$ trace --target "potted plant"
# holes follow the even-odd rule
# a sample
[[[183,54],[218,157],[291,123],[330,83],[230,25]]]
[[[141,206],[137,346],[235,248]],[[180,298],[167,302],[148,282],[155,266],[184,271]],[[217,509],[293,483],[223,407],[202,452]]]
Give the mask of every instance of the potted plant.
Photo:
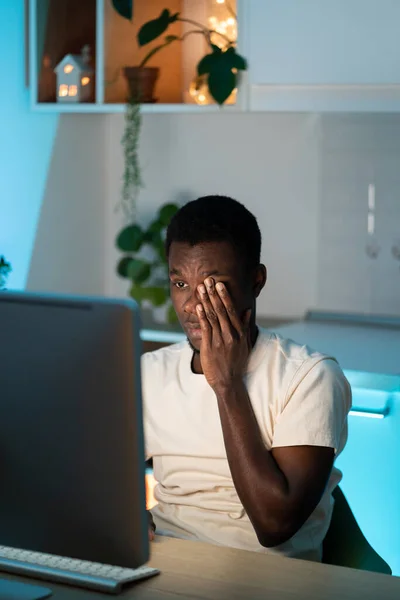
[[[164,9],[158,17],[149,21],[142,25],[137,35],[138,46],[142,47],[164,36],[160,43],[150,49],[139,65],[124,67],[124,73],[129,85],[130,97],[139,102],[154,102],[154,87],[159,74],[159,68],[148,66],[149,61],[164,48],[177,41],[182,41],[190,35],[195,34],[203,35],[209,47],[209,51],[199,62],[197,66],[197,75],[206,77],[209,92],[212,98],[221,106],[226,101],[237,86],[238,72],[248,69],[246,60],[236,52],[235,43],[223,34],[207,27],[193,20],[181,17],[179,12],[171,14],[168,9]],[[133,8],[133,0],[111,0],[115,9],[125,19],[132,20]],[[194,27],[182,36],[172,35],[165,35],[169,27],[176,22],[188,23]],[[213,35],[218,35],[225,41],[222,47],[213,43]]]
[[[5,289],[6,282],[9,275],[12,269],[10,263],[9,263],[5,260],[4,256],[0,256],[0,290]]]
[[[166,229],[172,217],[177,211],[179,207],[175,204],[166,204],[160,208],[156,217],[146,229],[135,223],[126,226],[119,234],[117,240],[117,247],[125,254],[118,263],[117,270],[119,275],[132,281],[130,294],[141,306],[145,301],[153,307],[166,307],[166,321],[171,323],[176,321],[176,316],[172,306],[169,302],[169,279],[168,266],[164,246]]]
[[[181,41],[190,34],[202,34],[206,40],[210,50],[197,64],[197,76],[202,82],[206,81],[209,94],[219,105],[223,105],[238,85],[238,72],[248,69],[246,60],[236,52],[235,43],[220,33],[189,19],[182,18],[179,13],[172,14],[165,8],[158,17],[143,24],[137,35],[138,46],[142,47],[160,38],[166,33],[171,24],[178,22],[188,22],[194,27],[183,36],[167,35],[149,51],[138,66],[125,67],[124,72],[128,79],[129,95],[125,117],[125,131],[121,142],[124,150],[124,167],[122,197],[121,205],[126,217],[131,221],[135,218],[135,210],[142,183],[138,152],[141,124],[140,103],[154,102],[154,88],[159,72],[158,67],[152,67],[147,64],[156,54],[173,42]],[[111,0],[114,8],[121,17],[131,21],[133,13],[133,0]],[[216,34],[225,42],[221,48],[211,41]],[[152,88],[148,86],[152,81]]]

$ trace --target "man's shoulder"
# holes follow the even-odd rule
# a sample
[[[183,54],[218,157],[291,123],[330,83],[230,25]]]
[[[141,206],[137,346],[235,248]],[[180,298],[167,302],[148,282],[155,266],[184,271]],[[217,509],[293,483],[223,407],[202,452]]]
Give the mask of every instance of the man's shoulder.
[[[294,380],[302,379],[309,372],[315,369],[319,371],[328,371],[338,374],[342,372],[337,362],[335,357],[325,354],[306,345],[297,343],[296,341],[282,336],[275,332],[268,332],[264,330],[261,332],[262,352],[263,356],[257,368],[260,368],[262,364],[268,366],[268,371],[272,370],[275,376],[284,384],[288,384]]]
[[[334,358],[318,351],[306,345],[297,343],[295,340],[281,336],[279,333],[260,330],[261,343],[263,347],[265,356],[268,361],[276,361],[283,363],[296,369],[303,363],[316,363],[323,359]]]
[[[183,341],[178,343],[172,344],[153,351],[144,353],[141,358],[141,364],[142,370],[169,367],[175,362],[179,362],[184,352],[187,348],[187,341]]]

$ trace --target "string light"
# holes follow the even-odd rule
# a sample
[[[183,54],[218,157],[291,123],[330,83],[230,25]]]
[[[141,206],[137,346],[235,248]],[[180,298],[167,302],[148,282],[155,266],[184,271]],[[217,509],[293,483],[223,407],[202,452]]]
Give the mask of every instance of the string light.
[[[225,4],[225,0],[215,0],[216,4],[220,5],[216,11],[217,14],[221,12],[224,18],[219,18],[216,14],[209,17],[208,20],[209,29],[213,31],[211,38],[212,43],[222,48],[226,47],[228,43],[235,44],[237,40],[237,22],[228,9]],[[195,77],[189,88],[189,93],[196,103],[200,105],[205,105],[215,103],[208,90],[207,75]],[[237,94],[237,89],[235,88],[232,93],[226,101],[227,105],[235,103]]]
[[[203,75],[195,78],[192,82],[189,89],[189,93],[191,97],[195,100],[196,104],[202,105],[206,105],[214,103],[214,101],[208,90],[207,76]],[[236,87],[228,98],[225,103],[228,104],[234,104],[236,101],[237,91]]]

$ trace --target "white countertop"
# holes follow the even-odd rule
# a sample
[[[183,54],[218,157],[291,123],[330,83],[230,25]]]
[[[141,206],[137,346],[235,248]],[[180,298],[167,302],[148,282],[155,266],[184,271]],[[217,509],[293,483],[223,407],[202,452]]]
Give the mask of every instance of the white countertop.
[[[400,329],[367,325],[349,324],[337,322],[319,322],[303,321],[273,328],[275,332],[284,337],[292,339],[298,343],[307,345],[316,350],[335,357],[345,371],[357,372],[365,374],[377,374],[383,376],[381,380],[389,382],[389,378],[394,384],[393,376],[397,381],[397,390],[400,390]]]

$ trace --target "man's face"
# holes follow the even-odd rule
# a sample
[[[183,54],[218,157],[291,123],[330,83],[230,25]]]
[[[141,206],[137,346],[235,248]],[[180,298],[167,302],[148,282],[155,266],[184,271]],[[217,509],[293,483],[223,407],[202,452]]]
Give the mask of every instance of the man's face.
[[[193,350],[200,351],[201,333],[195,306],[201,302],[197,289],[209,275],[213,278],[215,282],[221,281],[225,284],[239,316],[243,317],[247,309],[254,307],[254,291],[250,276],[245,277],[243,265],[238,261],[233,248],[228,242],[209,242],[193,246],[185,243],[172,242],[169,252],[169,266],[171,299],[181,325]]]

